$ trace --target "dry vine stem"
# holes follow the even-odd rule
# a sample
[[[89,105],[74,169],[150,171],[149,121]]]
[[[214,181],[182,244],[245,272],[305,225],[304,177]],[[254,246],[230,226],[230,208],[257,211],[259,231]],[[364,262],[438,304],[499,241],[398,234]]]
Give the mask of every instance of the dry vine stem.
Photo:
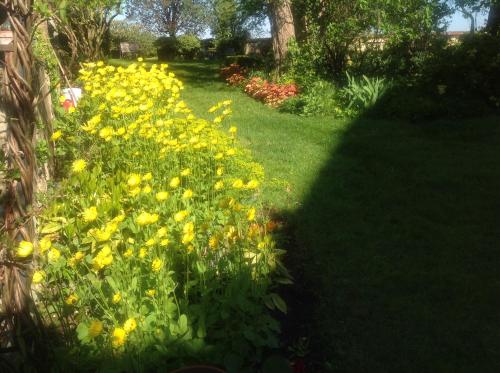
[[[4,220],[4,229],[8,237],[3,241],[0,253],[0,276],[2,303],[0,318],[0,347],[23,352],[23,355],[33,353],[38,333],[34,321],[34,306],[30,295],[31,275],[31,259],[16,258],[9,249],[16,245],[22,240],[33,242],[35,238],[34,222],[31,212],[34,188],[36,163],[33,146],[35,126],[35,99],[33,89],[33,77],[34,59],[31,46],[33,22],[32,0],[0,0],[0,7],[4,8],[14,36],[14,51],[5,53],[4,70],[4,79],[1,89],[2,104],[6,110],[8,126],[6,159],[9,172],[8,189]]]

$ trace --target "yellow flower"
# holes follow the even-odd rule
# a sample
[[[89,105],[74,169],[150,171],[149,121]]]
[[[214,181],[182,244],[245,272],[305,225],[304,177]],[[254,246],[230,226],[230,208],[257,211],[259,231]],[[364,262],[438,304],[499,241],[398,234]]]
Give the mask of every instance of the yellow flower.
[[[114,131],[112,127],[107,126],[107,127],[102,128],[99,132],[99,137],[103,138],[106,142],[110,141],[112,138]]]
[[[141,182],[141,176],[138,174],[132,173],[134,174],[130,174],[128,179],[127,182],[127,183],[130,188],[133,188],[139,186]]]
[[[184,191],[182,198],[184,199],[188,199],[192,198],[193,195],[193,191],[190,189],[188,189]]]
[[[236,154],[236,151],[233,147],[232,149],[228,149],[226,152],[227,155],[231,156]]]
[[[22,240],[19,244],[16,251],[16,256],[19,257],[23,258],[27,257],[32,254],[33,250],[33,244],[30,242]]]
[[[134,318],[130,318],[125,321],[123,328],[127,334],[128,334],[137,328],[137,323]]]
[[[209,247],[213,249],[217,247],[218,243],[218,239],[217,236],[211,236],[209,239]]]
[[[182,243],[186,245],[190,243],[194,240],[194,233],[190,232],[189,233],[185,233],[182,238]]]
[[[255,208],[252,208],[248,210],[247,215],[247,220],[250,221],[254,221],[255,219],[255,214],[256,212]]]
[[[157,231],[156,236],[159,238],[165,237],[167,235],[168,231],[166,227],[163,227],[161,228]]]
[[[245,188],[250,189],[254,189],[258,187],[259,186],[259,182],[256,180],[253,179],[251,180],[246,184]]]
[[[179,177],[176,177],[172,178],[169,185],[173,188],[177,188],[180,184],[180,179]]]
[[[72,169],[73,173],[79,173],[85,170],[87,164],[85,160],[81,159],[77,159],[79,160],[75,160],[72,164]]]
[[[161,270],[163,263],[161,259],[157,258],[153,260],[152,265],[151,267],[153,272],[159,272]]]
[[[98,216],[97,208],[94,206],[89,208],[88,208],[83,211],[82,215],[85,222],[90,222],[96,220]]]
[[[234,181],[232,185],[234,187],[232,188],[238,189],[242,188],[244,185],[243,181],[240,179],[238,179]]]
[[[185,210],[181,210],[174,215],[174,219],[176,222],[180,222],[184,220],[189,214],[189,212]]]
[[[218,167],[220,168],[217,168],[216,172],[217,176],[222,176],[224,172],[224,168],[222,167]]]
[[[122,297],[120,292],[116,292],[113,296],[112,299],[112,303],[115,304],[119,303],[121,301]]]
[[[159,217],[158,214],[151,214],[146,212],[142,212],[137,216],[136,220],[137,224],[141,226],[152,224],[158,221]]]
[[[152,174],[153,173],[149,172],[145,174],[142,178],[143,181],[147,181],[152,180]]]
[[[97,320],[93,320],[90,324],[88,331],[88,335],[93,338],[94,338],[100,335],[103,329],[103,324],[101,321]]]
[[[78,300],[78,296],[75,294],[70,294],[66,299],[65,303],[68,305],[74,305]]]
[[[237,133],[237,127],[233,126],[231,126],[229,130],[229,133],[233,135]]]
[[[215,183],[214,188],[215,190],[219,190],[223,188],[224,187],[224,183],[221,181],[219,181]]]
[[[168,239],[164,239],[160,241],[160,246],[168,246],[168,245],[170,241]]]
[[[37,284],[41,283],[44,279],[46,275],[44,271],[35,271],[32,278],[32,283]]]
[[[133,197],[137,195],[141,192],[141,188],[140,187],[136,187],[132,189],[130,189],[129,194]]]
[[[156,295],[156,290],[154,289],[150,289],[146,291],[146,295],[153,297]]]
[[[125,257],[129,257],[133,255],[133,250],[132,248],[128,248],[125,252],[124,255]]]
[[[148,194],[151,193],[152,189],[151,186],[147,185],[142,189],[142,191],[144,194]]]
[[[189,168],[184,169],[181,173],[181,176],[185,177],[190,175],[191,173],[191,169]]]
[[[75,253],[74,257],[77,261],[81,260],[84,256],[84,253],[81,251],[77,251],[79,252]]]
[[[169,198],[169,193],[165,191],[161,191],[156,194],[156,200],[159,201],[163,201]]]
[[[50,248],[52,244],[51,240],[49,236],[44,236],[39,242],[40,253],[42,254],[46,252]]]
[[[63,133],[59,130],[55,132],[54,132],[51,137],[52,142],[53,141],[57,141],[60,137],[61,139],[62,134]]]
[[[147,254],[147,248],[141,248],[139,252],[139,256],[141,259],[145,257]]]
[[[112,346],[115,348],[121,347],[125,344],[127,335],[125,330],[121,328],[116,328],[113,330],[112,339]]]
[[[49,263],[50,262],[54,262],[58,260],[60,258],[61,254],[59,250],[55,248],[51,248],[48,253],[47,255]]]
[[[111,265],[112,261],[113,263],[113,258],[110,246],[109,245],[105,245],[92,260],[93,268],[97,271],[102,269],[107,266]]]

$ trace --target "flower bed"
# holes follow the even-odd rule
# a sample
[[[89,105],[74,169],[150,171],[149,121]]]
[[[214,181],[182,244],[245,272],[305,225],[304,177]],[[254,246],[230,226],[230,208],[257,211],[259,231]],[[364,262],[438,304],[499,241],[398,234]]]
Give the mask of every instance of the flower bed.
[[[220,73],[227,83],[233,86],[242,86],[247,94],[256,99],[272,107],[279,107],[285,100],[298,95],[298,88],[295,83],[284,84],[280,84],[268,81],[259,77],[255,77],[248,79],[246,77],[247,70],[236,64],[232,64],[229,66],[221,69]]]
[[[97,64],[85,64],[79,75],[86,91],[76,110],[59,123],[60,134],[55,145],[66,158],[66,175],[51,197],[43,215],[36,259],[40,266],[33,276],[39,302],[45,306],[45,315],[63,335],[72,353],[65,360],[80,364],[84,360],[96,368],[109,364],[115,368],[151,370],[175,367],[188,360],[220,364],[229,362],[249,366],[259,360],[264,348],[276,347],[279,325],[269,313],[269,308],[287,311],[284,302],[273,290],[278,283],[290,283],[289,275],[278,259],[283,251],[277,249],[268,232],[269,222],[259,209],[259,188],[263,179],[263,170],[237,142],[235,127],[224,133],[219,124],[230,112],[230,101],[221,102],[209,110],[216,115],[212,122],[196,118],[181,99],[182,83],[162,65],[146,69],[144,64],[133,64],[126,68]],[[78,343],[71,343],[76,332]]]

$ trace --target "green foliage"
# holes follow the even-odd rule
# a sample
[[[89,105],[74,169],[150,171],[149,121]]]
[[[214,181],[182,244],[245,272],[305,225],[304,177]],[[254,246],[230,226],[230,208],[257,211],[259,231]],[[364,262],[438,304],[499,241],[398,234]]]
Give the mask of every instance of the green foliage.
[[[377,77],[378,78],[370,78],[364,75],[358,79],[351,77],[347,72],[348,85],[343,89],[349,102],[348,109],[351,108],[358,110],[366,110],[372,108],[378,102],[388,89],[388,85],[385,79]]]
[[[312,83],[298,96],[287,100],[280,106],[280,110],[284,112],[288,112],[296,114],[308,116],[317,115],[327,115],[337,117],[343,117],[352,115],[352,110],[346,109],[342,90],[337,89],[335,85],[326,81],[319,80]]]
[[[185,59],[191,60],[195,58],[199,54],[201,50],[201,42],[199,38],[195,35],[191,34],[185,34],[187,35],[182,35],[177,38],[177,51],[178,55]]]
[[[140,49],[136,52],[141,56],[146,57],[153,56],[156,52],[155,44],[156,36],[141,25],[136,23],[132,23],[120,20],[115,20],[111,23],[110,32],[110,50],[112,55],[119,55],[120,42],[127,42],[132,44],[136,44]]]
[[[156,40],[154,44],[157,48],[157,53],[159,61],[165,61],[174,60],[177,55],[177,42],[176,38],[172,37],[161,37]]]
[[[43,36],[40,30],[35,30],[33,44],[33,52],[37,63],[41,65],[47,74],[50,81],[50,85],[49,90],[51,90],[52,100],[55,105],[59,104],[58,103],[58,98],[56,93],[53,89],[59,84],[61,79],[58,62],[56,57],[54,54],[54,50],[50,42],[47,38]]]
[[[239,55],[232,55],[224,57],[224,63],[226,67],[232,64],[236,64],[244,68],[251,68],[255,69],[258,68],[262,68],[264,64],[263,58],[259,56]]]

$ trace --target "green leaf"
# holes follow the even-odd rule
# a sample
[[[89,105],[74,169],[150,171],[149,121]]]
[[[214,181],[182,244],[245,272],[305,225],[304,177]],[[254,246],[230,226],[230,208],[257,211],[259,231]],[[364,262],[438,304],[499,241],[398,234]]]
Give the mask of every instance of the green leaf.
[[[201,274],[205,273],[207,269],[206,268],[205,264],[203,262],[199,261],[197,261],[196,264],[197,269],[200,274]]]
[[[287,312],[287,306],[285,302],[279,295],[275,293],[271,293],[271,297],[274,304],[280,311],[286,314]]]
[[[89,338],[88,332],[89,330],[87,325],[83,323],[81,323],[77,326],[76,330],[78,339],[83,342],[88,340]]]
[[[53,223],[49,223],[42,228],[40,232],[42,234],[49,234],[54,233],[58,231],[63,228],[63,225],[62,225],[58,223],[52,222]]]
[[[185,333],[188,329],[188,327],[187,322],[188,324],[187,316],[184,314],[182,314],[179,318],[178,322],[180,331],[180,333]]]
[[[106,276],[106,279],[108,283],[115,292],[119,291],[115,281],[114,280],[111,276]]]

